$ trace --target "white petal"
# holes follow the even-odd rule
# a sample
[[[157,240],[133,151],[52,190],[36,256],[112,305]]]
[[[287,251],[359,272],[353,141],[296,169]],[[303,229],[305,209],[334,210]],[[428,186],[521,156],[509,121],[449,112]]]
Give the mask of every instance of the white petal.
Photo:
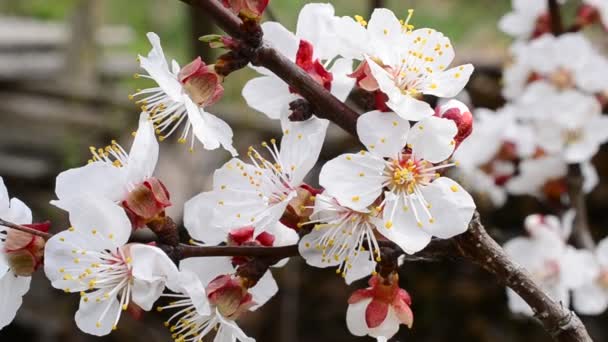
[[[352,268],[348,270],[345,277],[345,281],[347,285],[349,285],[356,281],[364,278],[370,275],[375,270],[376,266],[376,262],[370,259],[369,254],[365,253],[359,253],[352,262]]]
[[[203,115],[204,112],[190,99],[188,95],[183,94],[183,100],[187,110],[188,120],[192,126],[193,135],[203,144],[204,149],[211,150],[217,149],[220,146],[220,142],[216,139],[214,129]]]
[[[245,334],[238,326],[234,321],[225,319],[217,310],[216,314],[221,323],[222,326],[221,330],[225,331],[225,329],[228,329],[229,334],[233,336],[233,342],[235,338],[236,339],[241,342],[255,342],[255,339],[249,337],[245,335]]]
[[[182,87],[177,79],[176,75],[171,73],[168,66],[161,46],[159,37],[154,33],[151,32],[146,35],[153,47],[147,57],[139,56],[141,67],[145,69],[163,91],[166,94],[171,97],[172,100],[178,102],[182,102]]]
[[[426,94],[434,95],[440,97],[449,98],[454,97],[463,90],[475,68],[470,64],[464,65],[452,68],[444,72],[439,73],[436,77],[429,81],[423,92]]]
[[[368,30],[358,23],[351,17],[345,17],[347,16],[338,18],[334,22],[333,29],[337,37],[333,43],[336,45],[336,51],[345,58],[350,58],[358,60],[362,60],[365,53],[370,54],[374,52],[372,44],[368,44]]]
[[[598,244],[595,252],[598,259],[598,260],[603,267],[608,267],[608,238],[603,238]]]
[[[444,161],[451,155],[454,150],[455,146],[454,138],[458,132],[458,130],[454,121],[433,116],[418,122],[412,127],[408,138],[408,142],[411,146],[414,156],[424,159],[433,163],[438,163]]]
[[[335,39],[333,39],[332,25],[334,17],[334,9],[331,4],[311,3],[303,6],[299,14],[297,24],[296,36],[300,39],[306,40],[314,46],[315,53],[315,57],[323,60],[330,59],[336,56],[332,44]]]
[[[429,210],[434,219],[434,223],[425,224],[423,229],[427,230],[431,234],[440,238],[447,239],[466,231],[471,220],[476,207],[473,199],[468,192],[457,183],[447,177],[442,177],[432,182],[429,186],[422,187],[421,191],[425,200],[432,206]]]
[[[383,336],[384,337],[391,338],[398,332],[401,322],[396,315],[393,308],[389,305],[387,316],[382,324],[377,327],[370,330],[370,336],[375,337]]]
[[[598,315],[604,312],[608,307],[608,291],[599,285],[594,283],[588,283],[578,288],[573,291],[573,307],[578,313],[586,315]]]
[[[374,156],[369,153],[363,154],[344,154],[329,161],[324,165],[320,173],[319,182],[322,187],[341,204],[356,210],[361,210],[366,208],[374,202],[382,192],[384,162],[381,158]]]
[[[126,243],[131,233],[131,223],[122,207],[107,199],[103,198],[95,198],[91,196],[81,196],[79,197],[73,197],[65,201],[66,207],[69,214],[69,219],[72,226],[75,230],[81,234],[89,235],[96,238],[97,250],[113,249]]]
[[[405,120],[417,121],[433,115],[434,111],[428,103],[415,99],[408,95],[404,95],[385,70],[380,67],[376,62],[368,58],[367,61],[370,65],[370,69],[380,88],[388,97],[387,106],[393,110]]]
[[[595,167],[592,163],[588,162],[580,163],[581,170],[583,177],[583,191],[587,194],[594,190],[599,183],[599,176]]]
[[[323,268],[339,265],[339,261],[335,261],[335,259],[331,258],[327,258],[323,256],[323,250],[316,248],[315,241],[321,237],[325,232],[320,230],[313,229],[310,233],[305,235],[300,241],[298,245],[299,254],[304,258],[307,264],[314,267]]]
[[[150,311],[155,303],[161,296],[165,288],[165,282],[160,280],[154,281],[145,281],[135,278],[132,284],[132,301],[145,311]]]
[[[346,315],[346,321],[348,329],[353,335],[358,336],[364,336],[369,333],[369,329],[366,322],[365,315],[366,310],[368,305],[372,299],[368,298],[360,301],[354,304],[349,304]]]
[[[0,276],[0,330],[11,323],[22,303],[22,296],[29,292],[31,277],[20,277],[9,271],[2,276]]]
[[[6,210],[8,210],[9,204],[9,198],[8,191],[5,185],[2,177],[0,177],[0,213],[2,213]]]
[[[374,56],[379,58],[387,65],[394,65],[398,60],[399,50],[395,48],[395,43],[403,41],[403,29],[400,22],[392,11],[384,8],[376,8],[373,12],[368,23],[367,28],[368,33],[372,39],[375,49]]]
[[[572,247],[568,247],[561,261],[560,270],[561,268],[560,276],[562,284],[563,284],[569,288],[577,288],[582,286],[585,284],[594,282],[600,273],[600,267],[591,251],[583,250],[577,250]]]
[[[254,78],[248,81],[243,88],[242,94],[248,106],[267,115],[271,119],[280,119],[289,115],[289,104],[293,101],[299,98],[299,96],[290,92],[289,87],[284,81],[273,75]]]
[[[283,124],[284,135],[281,141],[280,152],[280,161],[283,166],[283,172],[288,174],[292,186],[298,186],[303,182],[304,178],[317,162],[324,142],[329,121],[314,117],[306,121],[300,122],[291,122]]]
[[[371,111],[360,116],[357,121],[357,131],[360,141],[366,146],[368,150],[382,157],[396,157],[401,151],[405,147],[410,129],[409,122],[403,119],[394,113],[386,113],[378,111]]]
[[[198,314],[205,316],[210,315],[212,311],[206,294],[204,286],[196,274],[187,270],[183,270],[176,277],[169,279],[166,285],[173,292],[185,294],[189,296]]]
[[[126,176],[123,169],[115,167],[107,163],[101,162],[95,162],[85,166],[68,170],[59,174],[57,178],[55,191],[59,201],[53,201],[52,204],[62,209],[66,210],[63,200],[72,197],[87,194],[97,197],[102,197],[117,202],[123,200],[128,193],[126,181]]]
[[[533,312],[529,305],[522,299],[519,295],[509,288],[507,288],[508,305],[510,309],[513,313],[520,314],[527,316],[533,316]]]
[[[409,254],[413,254],[425,248],[431,240],[431,234],[425,229],[419,227],[416,219],[408,202],[404,200],[402,196],[396,196],[389,192],[385,193],[386,198],[386,202],[383,215],[383,220],[384,224],[377,225],[377,229],[383,236],[397,244],[405,252]],[[424,215],[421,209],[417,209],[420,216]]]
[[[216,206],[218,201],[214,192],[204,192],[187,201],[184,205],[184,225],[191,237],[210,245],[216,245],[226,240],[227,232],[219,227],[214,225],[213,224],[214,207]]]
[[[111,333],[116,318],[121,309],[119,301],[117,299],[115,295],[98,303],[94,300],[89,300],[85,302],[84,299],[81,299],[79,309],[75,315],[75,320],[79,329],[85,333],[97,336],[103,336]],[[89,295],[89,298],[103,298],[104,292],[106,290],[99,290]],[[102,320],[102,315],[109,305],[109,307]]]
[[[350,59],[340,58],[334,62],[332,66],[329,71],[333,74],[333,80],[331,84],[331,92],[335,97],[341,101],[345,101],[348,96],[353,88],[356,81],[353,77],[347,76],[352,73],[353,69],[352,70],[353,61]]]
[[[24,203],[20,200],[16,198],[12,198],[10,201],[10,207],[6,215],[2,218],[11,222],[21,224],[32,224],[32,213],[29,207]]]
[[[273,277],[269,269],[262,277],[255,286],[249,289],[249,292],[252,296],[252,300],[256,304],[249,310],[254,311],[261,307],[277,293],[279,289],[277,284]]]
[[[140,280],[149,282],[160,281],[165,282],[166,280],[176,276],[179,271],[171,259],[160,249],[156,247],[142,244],[129,244],[129,251],[132,261],[132,276]]]
[[[89,286],[84,282],[79,280],[78,276],[83,273],[90,263],[85,264],[85,260],[76,265],[74,262],[74,246],[81,248],[95,248],[95,240],[90,238],[89,234],[83,235],[77,231],[71,232],[67,230],[55,235],[46,242],[45,249],[44,272],[53,287],[70,292],[77,292],[87,290]]]
[[[152,176],[158,159],[159,148],[152,121],[150,121],[147,113],[144,112],[140,114],[139,125],[129,156],[128,162],[126,166],[127,170],[127,178],[133,186],[142,182],[146,179]],[[100,182],[96,182],[95,186]]]
[[[212,280],[221,275],[228,275],[234,273],[234,269],[230,257],[196,257],[182,260],[180,263],[180,270],[184,271],[185,270],[189,271],[197,275],[197,276],[205,288]]]

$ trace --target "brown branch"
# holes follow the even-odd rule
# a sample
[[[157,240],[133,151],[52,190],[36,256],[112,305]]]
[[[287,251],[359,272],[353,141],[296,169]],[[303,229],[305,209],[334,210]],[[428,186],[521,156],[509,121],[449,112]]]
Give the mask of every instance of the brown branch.
[[[530,305],[545,328],[557,341],[572,341],[580,342],[592,341],[583,324],[576,315],[553,301],[536,285],[522,268],[512,262],[499,245],[489,236],[480,222],[478,213],[476,213],[467,231],[454,239],[455,246],[465,258],[481,266],[494,275],[501,282],[510,287]],[[255,65],[263,66],[269,69],[295,89],[315,107],[317,116],[331,120],[356,137],[356,121],[358,114],[331,95],[292,62],[270,47],[254,47],[252,60]],[[234,37],[240,37],[244,34],[240,30],[242,22],[235,16],[227,12],[216,0],[179,0],[187,3],[204,8],[226,32]],[[556,0],[549,1],[555,33],[563,32],[559,10]],[[296,252],[293,247],[287,247],[291,254]],[[198,254],[190,246],[187,250],[194,254]]]
[[[274,258],[281,259],[290,257],[299,256],[298,247],[297,245],[292,245],[277,247],[236,246],[194,246],[181,244],[175,248],[176,257],[177,256],[181,259],[196,257],[240,256],[247,257]]]
[[[588,221],[588,217],[583,186],[584,181],[581,169],[579,164],[572,164],[568,166],[568,177],[567,175],[568,192],[571,206],[576,212],[572,236],[576,245],[583,248],[591,250],[595,249],[595,243],[590,231]]]
[[[560,6],[557,0],[548,0],[548,5],[550,17],[551,29],[552,33],[556,36],[558,36],[564,33],[564,28],[561,15]]]
[[[44,232],[31,228],[21,225],[10,222],[7,221],[0,218],[0,226],[4,226],[13,229],[44,238],[46,240],[50,239],[50,238],[54,234]]]
[[[354,136],[356,136],[356,121],[359,114],[336,98],[296,65],[270,46],[265,44],[259,47],[253,47],[253,55],[250,59],[254,65],[266,67],[295,89],[313,105],[315,113],[318,117],[327,119],[335,123]],[[223,7],[217,0],[179,0],[194,6],[204,8],[224,31],[235,38],[242,38],[243,34],[241,27],[243,21]]]
[[[484,268],[502,282],[513,290],[528,303],[544,327],[556,341],[570,342],[575,341],[592,341],[579,317],[573,312],[563,307],[561,303],[557,303],[547,296],[542,289],[535,284],[528,273],[520,266],[511,261],[500,246],[488,235],[480,221],[479,214],[476,213],[466,233],[456,237],[454,241],[463,256]]]

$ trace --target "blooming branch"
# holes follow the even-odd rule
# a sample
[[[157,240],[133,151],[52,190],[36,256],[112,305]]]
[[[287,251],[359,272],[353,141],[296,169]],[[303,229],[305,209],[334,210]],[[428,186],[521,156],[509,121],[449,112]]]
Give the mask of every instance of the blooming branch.
[[[482,266],[515,291],[531,306],[547,331],[558,341],[587,341],[591,340],[580,319],[573,313],[550,299],[531,279],[529,275],[509,259],[500,246],[489,236],[480,222],[478,213],[475,213],[467,231],[453,240],[460,253],[466,258]],[[250,47],[252,52],[251,61],[254,65],[268,68],[284,81],[294,88],[315,107],[317,116],[331,120],[356,137],[356,123],[358,114],[338,100],[293,63],[288,60],[273,48],[263,45]],[[186,3],[206,10],[228,34],[237,39],[243,38],[242,21],[224,9],[219,2],[211,0],[180,0]],[[563,31],[559,17],[559,9],[555,0],[549,0],[552,18],[552,30],[558,34]]]

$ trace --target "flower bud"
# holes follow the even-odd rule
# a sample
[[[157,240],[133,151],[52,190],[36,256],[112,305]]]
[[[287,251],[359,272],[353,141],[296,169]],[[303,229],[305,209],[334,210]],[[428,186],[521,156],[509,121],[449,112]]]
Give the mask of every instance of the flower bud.
[[[144,227],[147,223],[164,215],[164,210],[171,205],[169,194],[162,182],[157,179],[152,177],[137,186],[129,193],[127,198],[121,203],[130,218],[134,229]]]
[[[222,97],[224,90],[222,83],[222,77],[215,72],[213,66],[205,64],[200,57],[198,57],[181,69],[178,75],[178,79],[183,85],[185,90],[193,101],[200,106],[206,106],[214,104]]]
[[[314,59],[314,48],[312,44],[305,40],[301,39],[300,41],[298,50],[296,54],[296,64],[318,83],[323,86],[326,90],[330,91],[333,79],[333,74],[326,69],[319,59]],[[290,91],[293,93],[297,93],[297,91],[290,87]]]
[[[269,247],[273,246],[275,240],[275,236],[269,233],[265,232],[260,233],[254,240],[254,227],[250,226],[240,228],[231,230],[231,231],[228,235],[227,242],[228,246],[260,246]],[[236,256],[231,258],[234,265],[244,265],[251,258],[244,256]]]
[[[413,324],[413,314],[410,307],[412,303],[410,295],[405,290],[400,288],[398,282],[398,273],[393,273],[385,278],[378,275],[371,277],[369,281],[370,288],[357,290],[351,296],[348,301],[349,307],[347,314],[347,323],[350,330],[361,331],[360,326],[364,325],[369,335],[373,330],[382,329],[382,325],[388,325],[403,324],[411,328]],[[389,338],[393,336],[385,336]]]
[[[7,235],[4,247],[4,251],[10,267],[17,276],[30,276],[41,266],[43,262],[45,242],[44,238],[13,229],[9,229]],[[24,225],[24,226],[44,232],[48,232],[50,226],[49,222],[36,224]]]
[[[306,184],[302,184],[297,190],[297,196],[292,199],[280,220],[281,223],[290,228],[295,229],[299,228],[300,223],[306,222],[310,222],[310,216],[313,212],[314,200],[314,196],[322,192],[322,190],[314,188]]]
[[[258,18],[262,15],[268,4],[270,0],[222,0],[222,4],[227,8],[237,15],[241,15],[245,17],[254,19]]]
[[[240,278],[236,278],[229,275],[221,275],[210,282],[206,290],[208,298],[211,304],[215,306],[224,317],[234,320],[241,314],[249,309],[254,303],[252,299],[252,296],[244,285]]]
[[[436,116],[454,121],[458,129],[458,131],[454,139],[457,146],[471,134],[473,129],[473,117],[468,107],[458,100],[451,100],[443,105],[436,108]]]

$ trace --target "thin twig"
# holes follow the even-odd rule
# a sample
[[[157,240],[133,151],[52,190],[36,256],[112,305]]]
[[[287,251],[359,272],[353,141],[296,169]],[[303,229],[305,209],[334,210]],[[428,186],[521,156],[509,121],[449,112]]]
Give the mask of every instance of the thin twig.
[[[568,186],[568,192],[571,206],[575,211],[575,218],[572,236],[576,245],[583,248],[591,250],[595,249],[595,243],[590,231],[590,228],[588,222],[588,216],[585,199],[585,194],[583,188],[584,181],[580,165],[578,164],[571,164],[568,168],[567,182]]]
[[[558,36],[564,33],[564,28],[561,16],[560,6],[557,0],[548,0],[548,5],[550,17],[551,29],[552,33],[556,36]]]
[[[194,246],[181,244],[175,248],[181,259],[196,257],[211,257],[224,256],[228,257],[233,256],[271,258],[281,259],[290,257],[299,256],[298,248],[297,245],[292,245],[277,247],[236,246]]]
[[[4,226],[13,229],[44,238],[46,240],[50,239],[50,238],[54,234],[44,232],[18,224],[13,223],[2,219],[0,217],[0,226]]]
[[[489,236],[479,221],[479,217],[476,213],[467,231],[454,239],[455,244],[464,257],[482,266],[496,276],[499,281],[509,286],[525,300],[533,309],[547,331],[553,336],[556,341],[565,341],[587,342],[591,340],[583,324],[576,315],[553,301],[532,281],[530,277],[523,269],[512,262],[497,243]],[[254,48],[253,63],[268,68],[284,81],[298,90],[301,95],[314,105],[319,112],[314,112],[319,116],[333,121],[350,133],[356,136],[356,125],[357,113],[345,105],[334,97],[293,63],[269,46]],[[217,21],[218,25],[235,38],[242,36],[240,29],[242,22],[235,16],[226,12],[222,6],[216,0],[179,0],[195,6],[199,6],[209,11],[210,17]],[[554,32],[561,32],[557,26]],[[560,20],[555,22],[562,24]]]

